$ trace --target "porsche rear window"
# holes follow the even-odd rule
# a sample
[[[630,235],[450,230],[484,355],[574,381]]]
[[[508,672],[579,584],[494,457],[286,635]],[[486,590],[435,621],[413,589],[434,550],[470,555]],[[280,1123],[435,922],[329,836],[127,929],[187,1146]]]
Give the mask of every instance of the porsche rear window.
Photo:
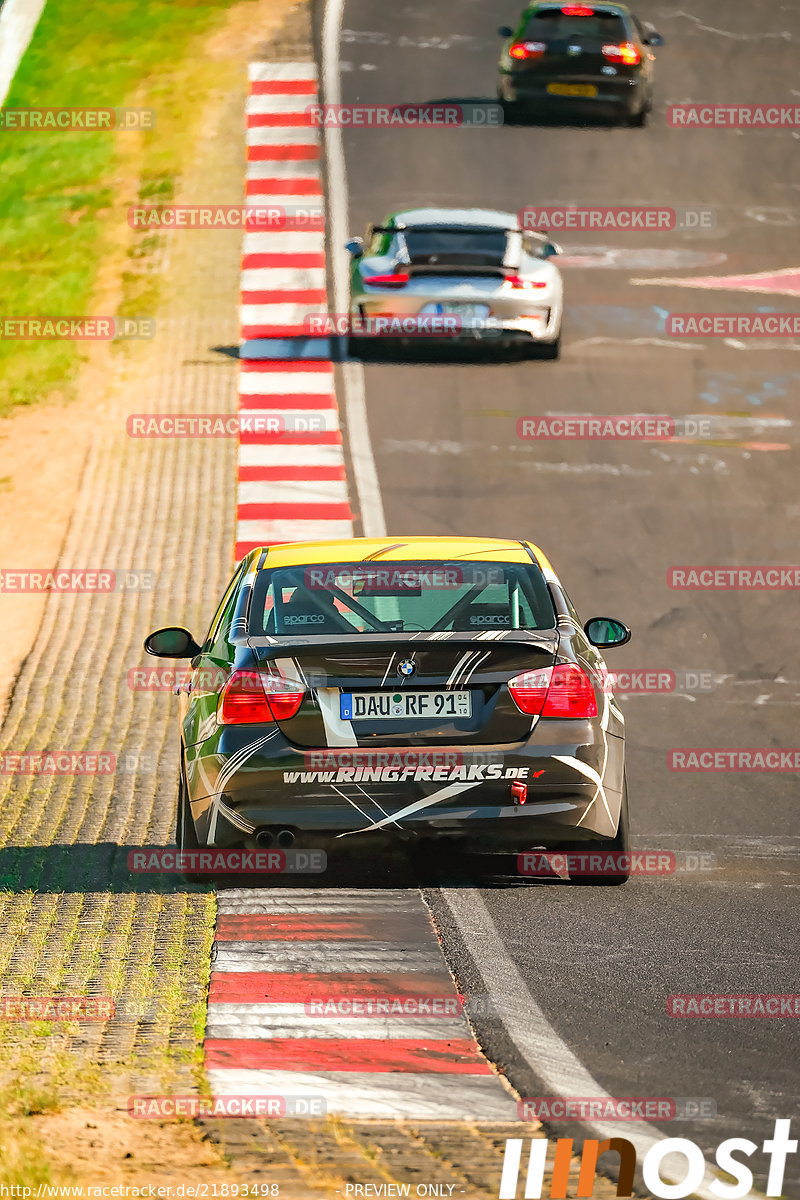
[[[464,230],[442,229],[438,230],[406,230],[403,235],[412,264],[431,265],[447,264],[502,265],[507,249],[507,234],[505,230]]]
[[[624,21],[618,13],[595,10],[592,16],[577,16],[565,15],[560,8],[540,10],[531,15],[522,37],[527,40],[556,40],[584,36],[616,40],[626,40],[628,36]]]
[[[250,612],[251,636],[306,637],[310,635],[336,636],[445,631],[469,632],[554,629],[556,618],[549,590],[538,565],[483,562],[443,561],[382,562],[378,560],[263,569],[258,574]]]

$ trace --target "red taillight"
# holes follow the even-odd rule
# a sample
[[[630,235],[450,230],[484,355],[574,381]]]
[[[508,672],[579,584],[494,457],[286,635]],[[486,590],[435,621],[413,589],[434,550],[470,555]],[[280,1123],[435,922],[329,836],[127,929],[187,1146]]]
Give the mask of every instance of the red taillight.
[[[590,17],[595,15],[594,9],[590,7],[581,5],[570,5],[561,8],[561,13],[566,16]]]
[[[530,280],[517,275],[507,275],[505,282],[509,284],[516,289],[539,289],[547,287],[547,281]]]
[[[602,50],[603,56],[610,62],[626,65],[638,65],[641,59],[640,53],[633,43],[627,42],[617,45],[611,44],[603,45]]]
[[[547,48],[545,43],[541,42],[526,42],[522,43],[516,43],[510,47],[509,54],[513,59],[523,60],[542,56]]]
[[[588,718],[597,716],[596,698],[590,680],[583,670],[575,663],[565,663],[534,671],[523,673],[509,680],[508,687],[513,699],[524,714],[558,718]]]
[[[282,677],[262,677],[258,671],[237,671],[230,678],[224,688],[220,697],[217,714],[220,724],[235,724],[270,723],[274,720],[287,719],[295,715],[301,704],[305,690],[302,685]]]
[[[410,277],[408,274],[399,273],[395,274],[382,274],[364,278],[364,282],[370,286],[384,287],[389,288],[398,288],[404,286],[409,282]]]

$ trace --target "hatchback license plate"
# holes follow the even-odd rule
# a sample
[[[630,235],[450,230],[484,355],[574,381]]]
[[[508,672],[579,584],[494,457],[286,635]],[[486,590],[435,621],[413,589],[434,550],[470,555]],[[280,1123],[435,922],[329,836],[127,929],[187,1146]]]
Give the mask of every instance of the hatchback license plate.
[[[598,94],[598,89],[596,85],[584,84],[566,84],[552,83],[547,86],[548,93],[560,96],[587,97],[596,97]]]
[[[340,698],[340,715],[342,720],[397,720],[420,719],[433,720],[442,718],[464,719],[472,716],[471,692],[467,691],[399,691],[395,692],[341,693]]]

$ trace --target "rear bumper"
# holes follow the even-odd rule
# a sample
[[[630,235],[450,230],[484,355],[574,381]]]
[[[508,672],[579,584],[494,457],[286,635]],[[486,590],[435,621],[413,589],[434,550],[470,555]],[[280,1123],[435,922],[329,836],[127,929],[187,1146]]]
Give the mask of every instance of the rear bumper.
[[[624,109],[634,112],[639,110],[647,95],[647,81],[641,77],[627,78],[602,76],[590,78],[546,77],[536,76],[532,78],[523,74],[503,74],[501,78],[501,94],[503,99],[511,103],[527,104],[538,107],[578,107],[583,106],[587,109],[597,106],[608,106],[615,109]],[[551,94],[547,89],[549,84],[564,85],[591,85],[597,88],[597,96],[563,96]]]
[[[225,847],[257,845],[258,831],[290,831],[298,848],[366,847],[380,843],[434,838],[460,842],[465,848],[522,850],[537,845],[558,845],[565,842],[614,836],[619,816],[624,768],[624,740],[600,730],[591,722],[553,722],[556,738],[577,725],[572,738],[544,744],[457,750],[432,748],[409,751],[366,751],[362,748],[300,753],[279,737],[271,739],[269,759],[260,752],[231,773],[219,755],[204,754],[199,746],[187,751],[187,778],[194,821],[201,844]],[[525,804],[516,803],[511,789],[514,782],[527,784]]]

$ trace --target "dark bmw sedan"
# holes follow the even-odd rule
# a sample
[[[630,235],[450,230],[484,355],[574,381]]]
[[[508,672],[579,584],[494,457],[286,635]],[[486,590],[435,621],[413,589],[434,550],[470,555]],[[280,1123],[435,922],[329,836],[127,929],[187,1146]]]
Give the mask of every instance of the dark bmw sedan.
[[[538,116],[553,117],[557,112],[618,119],[633,125],[644,125],[653,103],[654,56],[649,48],[664,44],[662,37],[654,31],[644,29],[636,17],[620,4],[574,4],[535,3],[526,9],[515,29],[505,26],[498,31],[506,39],[500,60],[498,94],[508,122]]]
[[[202,645],[180,626],[159,630],[144,643],[153,656],[191,659],[191,672],[181,694],[181,768],[176,838],[180,849],[279,846],[330,848],[344,840],[368,855],[396,839],[517,853],[539,845],[628,853],[628,816],[624,758],[624,723],[599,649],[625,643],[631,634],[619,620],[595,617],[582,628],[550,563],[532,543],[484,539],[422,537],[284,545],[254,550],[240,563]],[[624,882],[625,870],[604,878],[604,883]]]

